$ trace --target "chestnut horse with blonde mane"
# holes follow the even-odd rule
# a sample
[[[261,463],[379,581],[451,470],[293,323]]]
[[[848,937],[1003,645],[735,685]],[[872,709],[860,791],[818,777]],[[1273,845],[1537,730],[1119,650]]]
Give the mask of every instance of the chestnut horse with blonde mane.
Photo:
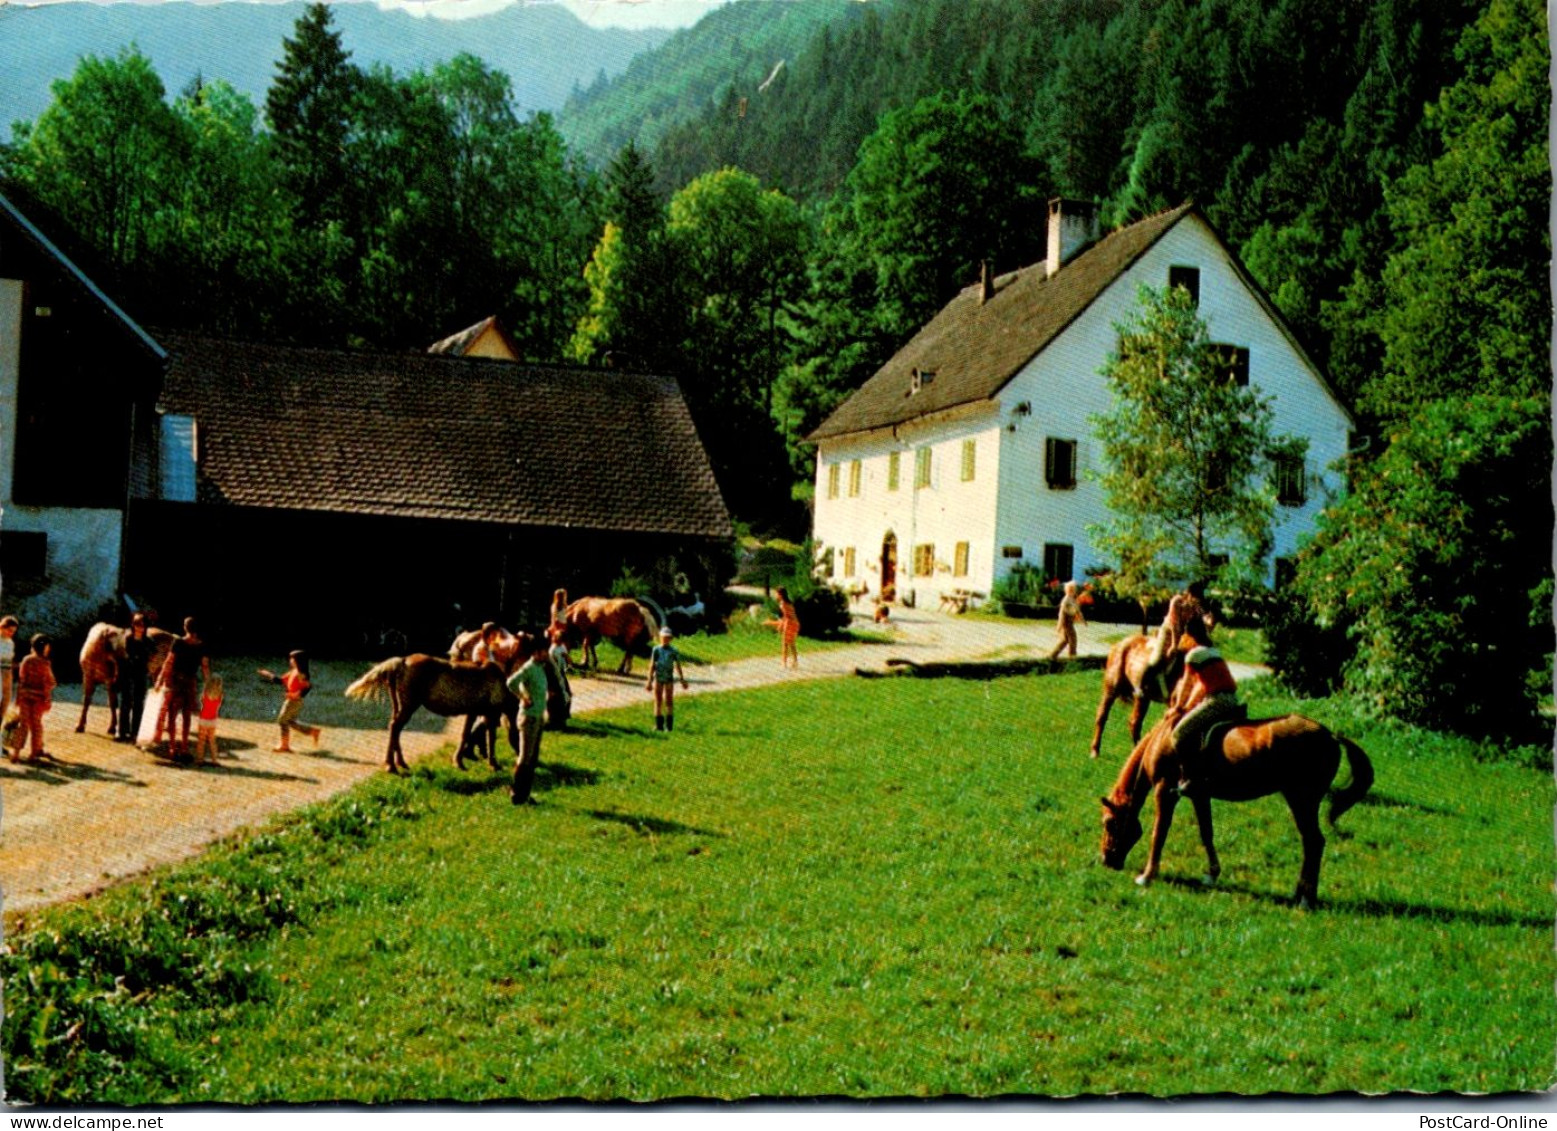
[[[454,754],[455,765],[462,770],[476,719],[482,720],[481,736],[489,767],[498,768],[495,752],[495,735],[499,718],[507,722],[509,746],[518,751],[517,728],[518,699],[506,687],[502,671],[494,664],[465,663],[422,654],[384,660],[346,688],[344,695],[355,700],[377,699],[387,695],[391,705],[386,768],[391,774],[407,768],[401,745],[401,733],[416,710],[423,707],[443,717],[466,716],[463,734]]]
[[[599,667],[595,646],[604,637],[623,651],[623,659],[617,670],[619,674],[631,674],[633,657],[637,655],[647,656],[657,637],[658,625],[654,616],[646,606],[630,598],[584,597],[569,603],[563,611],[564,641],[568,647],[582,645],[582,668]]]
[[[1155,678],[1147,678],[1155,635],[1135,634],[1116,643],[1110,650],[1104,670],[1102,696],[1096,716],[1090,756],[1098,758],[1104,729],[1113,702],[1127,698],[1133,699],[1129,725],[1132,745],[1140,743],[1144,720],[1150,702],[1163,702],[1161,686]],[[1199,644],[1208,645],[1210,640],[1206,622],[1199,616],[1192,616],[1184,623],[1184,631]],[[1168,661],[1164,680],[1168,688],[1175,686],[1183,668],[1183,652],[1176,650]]]
[[[1205,766],[1196,774],[1204,792],[1190,796],[1209,863],[1205,883],[1213,883],[1221,872],[1213,841],[1211,800],[1246,801],[1280,792],[1288,804],[1302,840],[1303,859],[1294,898],[1301,907],[1313,907],[1317,902],[1320,865],[1326,842],[1318,820],[1321,802],[1331,789],[1343,756],[1350,765],[1350,781],[1332,795],[1327,818],[1331,826],[1367,793],[1375,779],[1371,761],[1360,747],[1313,720],[1294,714],[1233,724],[1220,740],[1220,748],[1207,751]],[[1131,752],[1109,796],[1103,797],[1101,863],[1118,871],[1143,833],[1139,815],[1149,792],[1155,795],[1155,815],[1147,862],[1135,883],[1145,886],[1156,876],[1178,798],[1179,760],[1168,748],[1167,738],[1181,717],[1171,710]]]

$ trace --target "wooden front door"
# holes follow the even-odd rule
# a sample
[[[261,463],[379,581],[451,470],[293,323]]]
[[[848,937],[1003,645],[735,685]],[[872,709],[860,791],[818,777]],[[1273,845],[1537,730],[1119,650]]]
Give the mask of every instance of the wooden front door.
[[[897,540],[894,533],[889,532],[884,539],[881,555],[881,573],[880,596],[883,601],[895,600],[895,579],[897,559]]]

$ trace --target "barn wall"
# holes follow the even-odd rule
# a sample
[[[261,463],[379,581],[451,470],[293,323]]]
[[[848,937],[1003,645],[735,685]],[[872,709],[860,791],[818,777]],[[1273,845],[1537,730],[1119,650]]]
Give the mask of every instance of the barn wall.
[[[543,625],[554,589],[562,586],[575,596],[607,592],[627,557],[645,561],[670,552],[689,558],[703,546],[694,540],[426,520],[143,501],[132,505],[127,540],[126,592],[158,610],[160,622],[172,627],[191,614],[202,617],[208,634],[225,649],[304,647],[341,654],[401,649],[442,653],[457,630],[493,620],[513,626]]]

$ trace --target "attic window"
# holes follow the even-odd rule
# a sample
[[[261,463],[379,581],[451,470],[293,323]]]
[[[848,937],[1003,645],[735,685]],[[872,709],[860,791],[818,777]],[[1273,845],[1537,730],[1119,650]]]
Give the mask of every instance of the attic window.
[[[1190,266],[1172,265],[1169,269],[1169,288],[1182,287],[1188,292],[1192,306],[1198,306],[1200,283],[1200,273],[1198,268]]]
[[[1213,372],[1221,383],[1245,387],[1249,385],[1250,378],[1249,365],[1250,352],[1248,348],[1222,343],[1210,343],[1208,347],[1210,354],[1210,362]]]
[[[916,394],[934,381],[936,374],[934,370],[925,370],[915,367],[912,372],[910,395]]]

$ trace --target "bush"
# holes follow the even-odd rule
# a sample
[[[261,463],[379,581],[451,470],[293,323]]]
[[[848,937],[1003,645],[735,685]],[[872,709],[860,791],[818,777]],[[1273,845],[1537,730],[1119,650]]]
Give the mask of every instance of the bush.
[[[1429,405],[1397,431],[1374,464],[1352,468],[1352,493],[1323,515],[1314,544],[1299,560],[1298,585],[1318,622],[1345,625],[1356,650],[1344,669],[1345,687],[1379,712],[1408,722],[1483,737],[1517,737],[1546,730],[1532,688],[1550,687],[1553,644],[1550,601],[1552,506],[1550,490],[1551,430],[1547,400],[1481,395]]]
[[[847,631],[851,622],[850,605],[848,595],[841,590],[828,586],[823,586],[800,598],[792,598],[800,621],[802,635],[813,638],[837,637]]]
[[[1297,590],[1288,587],[1271,594],[1261,602],[1266,661],[1285,685],[1295,693],[1306,698],[1328,697],[1340,687],[1342,671],[1354,651],[1343,625],[1322,626],[1315,617],[1308,603]]]

